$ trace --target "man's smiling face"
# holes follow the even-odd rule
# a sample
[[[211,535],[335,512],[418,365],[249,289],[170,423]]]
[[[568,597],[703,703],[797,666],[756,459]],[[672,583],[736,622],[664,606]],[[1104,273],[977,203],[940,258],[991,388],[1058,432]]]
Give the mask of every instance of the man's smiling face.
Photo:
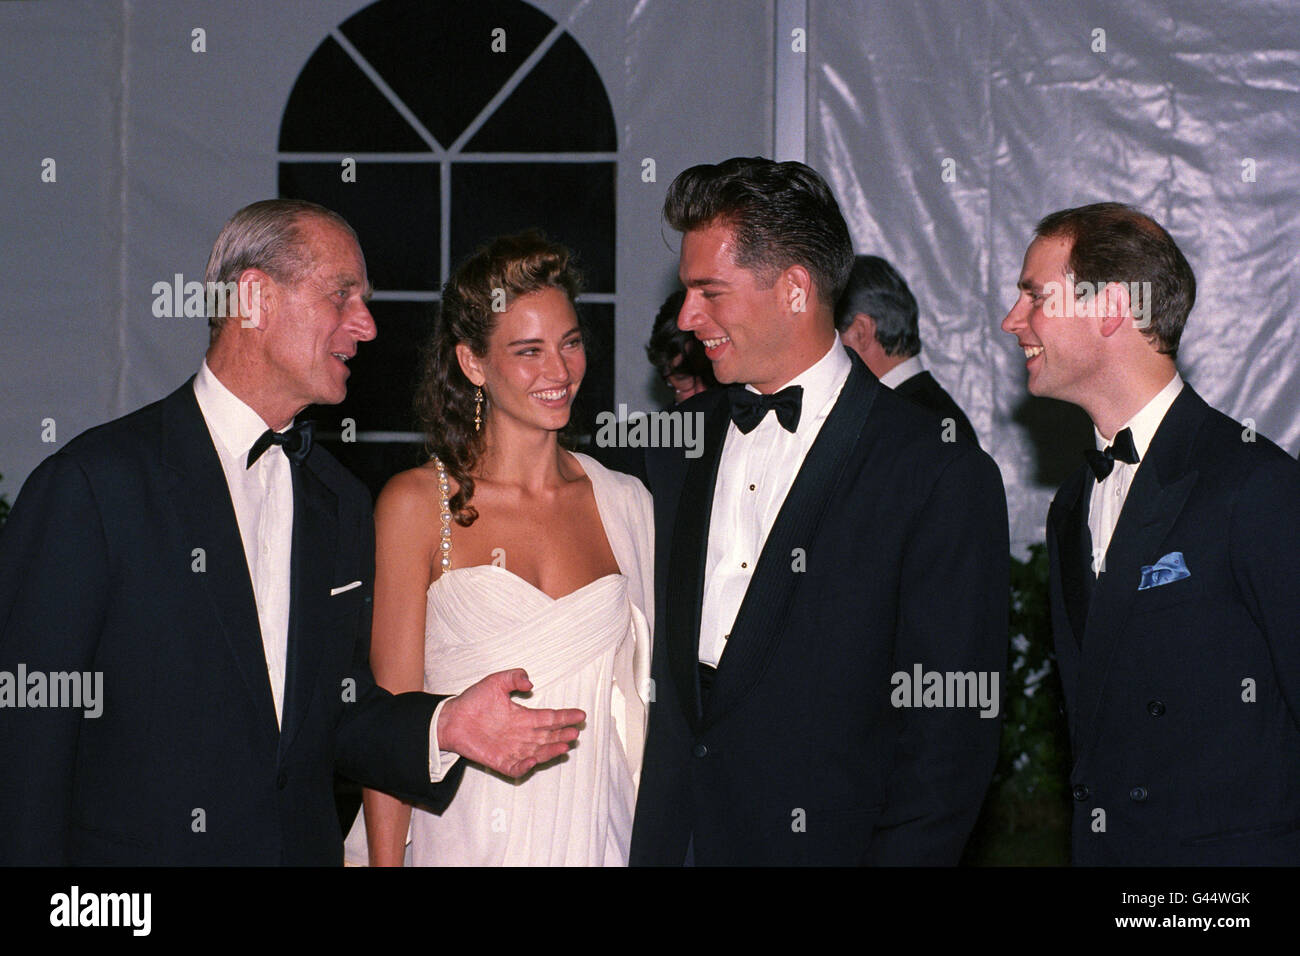
[[[1027,250],[1017,286],[1019,295],[1001,325],[1002,329],[1016,337],[1025,354],[1029,392],[1035,396],[1050,397],[1081,404],[1095,382],[1102,360],[1095,319],[1059,307],[1063,301],[1063,294],[1051,295],[1053,288],[1064,288],[1064,296],[1073,296],[1073,278],[1069,274],[1069,259],[1072,243],[1070,238],[1039,237],[1032,242]]]
[[[764,392],[775,390],[790,380],[800,370],[787,368],[788,333],[780,280],[763,284],[756,273],[735,263],[734,237],[730,226],[715,224],[688,232],[683,236],[679,276],[687,294],[678,319],[678,327],[695,335],[701,341],[719,383],[747,383]]]

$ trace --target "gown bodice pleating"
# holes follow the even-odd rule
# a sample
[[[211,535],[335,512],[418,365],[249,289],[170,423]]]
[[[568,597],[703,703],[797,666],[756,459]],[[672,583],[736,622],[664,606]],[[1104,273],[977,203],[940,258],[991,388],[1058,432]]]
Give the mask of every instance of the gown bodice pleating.
[[[643,713],[636,690],[634,652],[646,620],[629,600],[626,577],[608,574],[559,599],[553,599],[504,568],[490,565],[447,571],[428,591],[425,691],[455,695],[490,672],[523,666],[535,686],[519,703],[544,708],[580,707],[588,717],[571,752],[514,781],[471,763],[455,798],[442,816],[418,812],[412,824],[412,862],[416,865],[625,865],[635,796],[634,763],[628,752],[640,753]]]
[[[652,511],[648,495],[636,480],[610,472],[586,456],[578,456],[592,482],[601,522],[621,573],[611,573],[555,599],[503,566],[479,565],[446,570],[427,589],[423,690],[440,695],[456,695],[490,673],[522,666],[534,685],[531,693],[514,697],[523,706],[538,708],[580,708],[588,715],[572,750],[515,780],[470,762],[451,805],[440,815],[413,809],[407,862],[417,866],[536,865],[626,865],[649,699],[653,542]],[[364,828],[360,815],[347,842],[348,861],[365,863]]]

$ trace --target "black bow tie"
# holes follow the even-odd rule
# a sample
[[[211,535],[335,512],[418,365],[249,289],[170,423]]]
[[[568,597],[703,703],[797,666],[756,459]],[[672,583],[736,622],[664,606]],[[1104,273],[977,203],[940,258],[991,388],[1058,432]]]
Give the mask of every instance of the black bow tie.
[[[249,451],[246,468],[251,468],[258,458],[272,445],[280,445],[290,460],[295,463],[301,463],[311,450],[313,438],[313,421],[305,421],[292,426],[281,434],[269,429],[260,436]]]
[[[800,417],[803,390],[802,386],[789,386],[771,395],[765,395],[750,391],[743,387],[732,387],[730,397],[730,412],[732,420],[743,434],[747,434],[757,427],[769,411],[775,410],[778,421],[783,428],[792,433],[796,430]]]
[[[1084,454],[1098,481],[1102,481],[1112,472],[1115,460],[1137,465],[1140,459],[1130,429],[1126,427],[1116,434],[1111,445],[1100,451],[1093,449],[1085,450]]]

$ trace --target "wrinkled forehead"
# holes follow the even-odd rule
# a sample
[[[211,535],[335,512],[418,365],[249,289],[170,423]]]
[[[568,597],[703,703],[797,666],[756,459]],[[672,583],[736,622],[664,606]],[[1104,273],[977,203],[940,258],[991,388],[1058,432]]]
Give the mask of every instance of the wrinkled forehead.
[[[356,238],[347,230],[329,220],[317,219],[301,226],[304,247],[309,259],[308,267],[312,273],[333,279],[345,275],[351,276],[360,284],[366,282],[366,269],[364,257]]]

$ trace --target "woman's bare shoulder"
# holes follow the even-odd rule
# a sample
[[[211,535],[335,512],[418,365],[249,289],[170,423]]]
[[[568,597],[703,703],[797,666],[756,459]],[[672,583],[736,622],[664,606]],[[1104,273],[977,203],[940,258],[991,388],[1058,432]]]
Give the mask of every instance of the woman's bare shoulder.
[[[394,475],[385,485],[375,505],[376,522],[386,524],[394,523],[418,525],[420,529],[432,526],[435,535],[439,524],[441,493],[439,485],[439,473],[434,463],[430,462]],[[449,496],[455,493],[458,484],[448,475]]]

